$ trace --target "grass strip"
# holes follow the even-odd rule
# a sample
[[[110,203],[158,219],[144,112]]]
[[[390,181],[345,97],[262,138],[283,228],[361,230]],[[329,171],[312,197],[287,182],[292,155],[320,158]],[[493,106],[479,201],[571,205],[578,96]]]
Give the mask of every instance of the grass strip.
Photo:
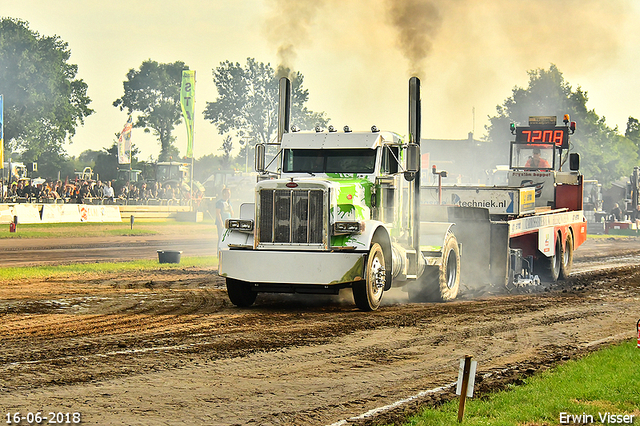
[[[587,239],[599,240],[614,239],[635,239],[638,237],[634,235],[611,234],[587,234]]]
[[[167,263],[161,264],[156,260],[140,260],[120,262],[79,263],[66,265],[60,265],[29,267],[14,267],[0,268],[0,282],[23,279],[44,278],[54,276],[70,276],[86,274],[103,274],[116,273],[126,271],[149,271],[161,269],[181,269],[190,267],[205,268],[217,266],[218,260],[216,256],[200,256],[198,257],[182,257],[179,264]]]
[[[565,424],[624,424],[624,415],[633,416],[633,424],[640,424],[640,351],[632,341],[603,349],[578,360],[568,362],[524,380],[524,385],[512,385],[509,390],[493,394],[477,399],[467,399],[463,425],[472,425],[512,426],[517,425],[535,426]],[[426,409],[419,415],[411,419],[405,426],[448,425],[457,424],[458,399],[456,399],[434,409]],[[620,417],[610,418],[607,414]],[[582,416],[580,421],[576,421],[578,416]]]
[[[0,239],[47,238],[91,237],[161,235],[202,234],[216,235],[215,224],[211,221],[197,222],[178,222],[174,220],[158,221],[140,220],[135,222],[132,228],[129,222],[113,223],[64,223],[42,224],[18,224],[17,232],[9,232],[9,225],[0,225]]]

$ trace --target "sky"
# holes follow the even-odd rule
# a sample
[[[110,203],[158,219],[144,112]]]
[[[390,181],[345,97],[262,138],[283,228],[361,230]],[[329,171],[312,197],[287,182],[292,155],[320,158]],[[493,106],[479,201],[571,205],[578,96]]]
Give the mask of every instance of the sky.
[[[244,65],[249,57],[276,67],[281,64],[301,72],[310,95],[307,106],[314,111],[324,111],[338,129],[348,124],[353,130],[368,130],[371,126],[407,134],[408,77],[416,75],[422,79],[422,138],[465,139],[470,131],[479,139],[485,132],[488,119],[511,94],[514,87],[527,87],[529,70],[557,65],[568,83],[589,93],[587,107],[606,119],[606,123],[624,133],[628,117],[640,118],[640,25],[640,2],[633,0],[238,0],[112,0],[108,2],[93,0],[0,0],[0,17],[20,18],[41,35],[57,35],[70,46],[70,62],[78,65],[78,76],[87,83],[93,113],[64,149],[73,157],[88,149],[97,150],[110,147],[125,123],[128,115],[111,104],[122,95],[126,73],[148,59],[164,63],[183,61],[196,73],[196,109],[194,157],[220,153],[223,136],[201,115],[207,103],[217,99],[211,71],[226,59]],[[141,129],[133,129],[132,142],[141,150],[140,159],[158,158],[160,143]],[[186,129],[183,123],[173,130],[182,156],[186,151]]]

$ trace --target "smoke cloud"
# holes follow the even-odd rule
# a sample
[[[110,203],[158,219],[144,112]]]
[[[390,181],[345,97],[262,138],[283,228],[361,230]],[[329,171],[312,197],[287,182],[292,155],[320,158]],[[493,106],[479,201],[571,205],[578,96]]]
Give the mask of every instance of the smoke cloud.
[[[423,0],[387,0],[388,5],[390,22],[397,32],[397,46],[409,63],[409,74],[422,77],[424,73],[423,68],[424,62],[432,49],[434,41],[442,22],[440,11],[434,2]]]
[[[310,29],[316,16],[324,3],[322,0],[268,0],[271,11],[266,20],[266,31],[267,39],[275,46],[278,59],[277,72],[277,77],[287,76],[287,70],[295,70],[295,61],[298,55],[297,50],[301,48],[309,46]]]
[[[514,86],[527,87],[527,71],[556,64],[572,87],[583,86],[593,100],[597,95],[591,87],[603,80],[603,74],[625,62],[622,47],[628,30],[632,28],[632,0],[540,0],[533,2],[494,0],[479,2],[468,0],[373,0],[366,2],[347,2],[335,0],[268,0],[268,15],[265,21],[267,39],[278,55],[279,67],[303,71],[307,88],[311,89],[310,109],[326,111],[338,127],[348,124],[355,129],[367,129],[373,124],[385,129],[399,131],[406,129],[406,112],[404,108],[388,108],[388,105],[402,106],[406,104],[406,81],[409,76],[416,75],[422,79],[423,101],[423,138],[465,138],[470,130],[480,137],[487,115],[496,115],[495,107],[509,97]],[[478,125],[473,127],[472,108]]]
[[[431,50],[442,21],[438,6],[431,0],[377,0],[384,5],[384,12],[378,15],[375,21],[361,21],[357,18],[368,16],[364,11],[351,16],[347,27],[336,28],[324,27],[327,31],[354,32],[365,38],[371,30],[380,30],[380,18],[394,29],[397,48],[409,62],[409,75],[419,75],[423,73],[422,67]],[[278,73],[282,75],[287,69],[294,70],[299,49],[309,47],[314,24],[317,16],[326,4],[333,10],[348,9],[343,3],[337,0],[270,0],[269,4],[271,11],[266,20],[266,34],[269,41],[275,46],[278,59]],[[375,0],[363,6],[368,9],[377,9],[381,6]],[[323,38],[322,34],[314,32],[312,38]]]

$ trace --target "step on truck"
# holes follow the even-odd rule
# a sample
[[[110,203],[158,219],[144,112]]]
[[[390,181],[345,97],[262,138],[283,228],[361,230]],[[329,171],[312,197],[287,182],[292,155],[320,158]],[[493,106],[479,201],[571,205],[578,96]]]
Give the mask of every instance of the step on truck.
[[[470,288],[489,285],[523,286],[565,278],[570,272],[574,251],[586,238],[586,225],[582,211],[582,177],[578,171],[578,154],[562,155],[568,148],[568,137],[576,125],[555,126],[546,121],[523,128],[511,125],[515,140],[512,145],[508,187],[470,187],[450,188],[421,186],[420,143],[420,81],[414,77],[409,80],[409,133],[407,138],[372,127],[368,132],[355,132],[345,126],[343,130],[317,128],[312,132],[302,132],[289,126],[290,106],[290,82],[286,77],[281,79],[276,145],[277,155],[266,165],[266,145],[256,144],[256,170],[259,174],[255,190],[255,202],[242,204],[238,218],[228,219],[219,244],[219,275],[224,276],[230,301],[241,308],[251,306],[260,292],[316,294],[338,294],[341,289],[351,288],[356,307],[366,311],[377,310],[386,291],[396,286],[407,292],[411,301],[448,301],[456,298],[462,284]],[[549,164],[531,164],[535,151],[541,151]],[[561,171],[562,158],[570,158],[570,171]]]

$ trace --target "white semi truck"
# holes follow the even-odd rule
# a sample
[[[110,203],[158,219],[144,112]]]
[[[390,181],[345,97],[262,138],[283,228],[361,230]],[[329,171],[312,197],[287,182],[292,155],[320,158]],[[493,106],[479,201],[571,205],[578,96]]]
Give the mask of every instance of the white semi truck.
[[[552,282],[570,273],[574,249],[586,239],[586,225],[582,211],[582,177],[577,170],[578,154],[571,154],[571,171],[561,172],[560,159],[568,142],[569,126],[557,127],[567,138],[557,145],[548,135],[522,140],[521,128],[512,127],[517,140],[512,143],[512,164],[509,187],[420,187],[420,81],[414,77],[409,82],[409,135],[406,139],[395,133],[379,131],[375,126],[368,132],[352,132],[347,126],[342,131],[317,129],[313,132],[289,131],[290,82],[281,78],[280,88],[277,168],[275,173],[266,171],[264,145],[256,146],[256,169],[260,174],[255,190],[255,202],[241,205],[239,217],[227,220],[226,229],[219,243],[219,274],[225,278],[230,301],[240,307],[251,306],[260,292],[337,294],[342,288],[352,288],[355,304],[362,310],[376,310],[380,305],[384,292],[394,287],[404,288],[412,301],[447,301],[457,298],[461,281],[471,287],[494,283],[517,286],[538,283],[538,275]],[[542,147],[551,163],[545,170],[525,165],[527,155]],[[531,126],[541,134],[552,127],[546,123]]]

